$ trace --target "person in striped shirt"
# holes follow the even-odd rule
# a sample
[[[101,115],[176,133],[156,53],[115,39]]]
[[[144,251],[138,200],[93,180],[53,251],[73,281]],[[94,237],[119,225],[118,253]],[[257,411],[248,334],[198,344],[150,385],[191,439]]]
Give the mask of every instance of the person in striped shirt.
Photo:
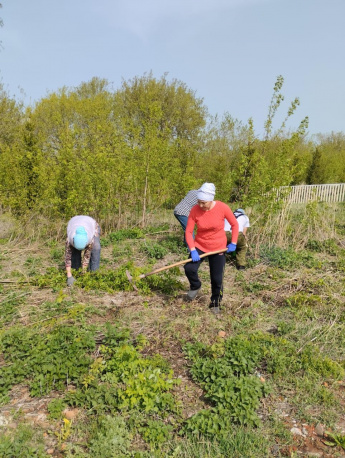
[[[198,190],[194,189],[189,191],[185,197],[177,204],[174,210],[174,216],[179,222],[182,228],[185,235],[186,227],[189,215],[192,207],[196,205],[198,200],[197,197]],[[184,244],[187,245],[186,240],[184,235]]]
[[[184,269],[190,284],[190,288],[187,294],[189,300],[195,299],[201,288],[201,282],[198,275],[198,269],[205,258],[200,258],[200,255],[209,252],[216,251],[227,248],[227,252],[232,252],[236,250],[239,228],[237,220],[234,215],[229,206],[222,202],[214,200],[215,194],[215,184],[205,182],[197,192],[197,203],[191,210],[188,218],[185,235],[192,262],[185,264]],[[223,295],[223,280],[225,264],[225,253],[208,256],[210,270],[211,288],[211,301],[209,306],[212,312],[216,314],[220,313],[220,306]],[[230,222],[232,233],[231,243],[227,244],[227,240],[224,228],[224,219]],[[193,232],[196,225],[197,230],[194,240],[193,236]]]

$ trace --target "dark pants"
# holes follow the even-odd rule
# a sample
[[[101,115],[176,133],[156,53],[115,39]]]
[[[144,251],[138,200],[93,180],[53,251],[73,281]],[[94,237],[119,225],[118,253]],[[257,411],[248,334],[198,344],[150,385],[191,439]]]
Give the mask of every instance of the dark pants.
[[[207,257],[209,262],[210,271],[211,287],[212,294],[211,295],[211,302],[214,304],[220,304],[223,294],[223,280],[225,264],[225,253],[212,255]],[[199,289],[201,286],[201,282],[198,276],[198,270],[201,264],[205,258],[203,258],[198,262],[190,262],[184,265],[185,272],[190,284],[190,289],[193,290]],[[199,254],[199,255],[205,253],[200,250],[196,248]]]
[[[100,263],[100,254],[101,252],[100,237],[94,237],[94,241],[89,264],[88,271],[95,271],[99,269]],[[71,267],[77,270],[82,267],[81,251],[76,249],[72,245],[71,250],[72,248]]]

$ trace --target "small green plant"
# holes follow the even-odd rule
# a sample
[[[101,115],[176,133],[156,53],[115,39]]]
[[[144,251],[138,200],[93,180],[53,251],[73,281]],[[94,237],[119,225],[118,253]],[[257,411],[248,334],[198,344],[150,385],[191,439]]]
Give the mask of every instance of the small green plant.
[[[155,259],[161,259],[168,253],[168,249],[160,243],[156,242],[149,241],[145,241],[140,247],[140,251],[150,258]]]
[[[339,248],[335,240],[333,239],[328,239],[323,241],[310,239],[307,243],[305,247],[311,251],[318,252],[320,253],[325,252],[330,255],[335,256],[339,252]]]
[[[131,435],[126,426],[126,424],[122,417],[118,416],[112,416],[108,415],[106,416],[102,416],[98,419],[96,427],[94,428],[96,432],[89,442],[89,456],[96,458],[113,458],[130,456]]]
[[[89,353],[96,347],[92,331],[79,326],[69,325],[65,323],[57,325],[47,332],[37,333],[35,329],[19,327],[10,330],[1,336],[0,347],[6,364],[0,368],[0,393],[6,394],[10,387],[27,379],[30,387],[30,392],[33,397],[48,393],[53,389],[63,389],[66,383],[78,383],[79,378],[87,371],[91,360]]]
[[[130,229],[121,229],[115,232],[109,233],[108,237],[111,242],[117,242],[128,239],[137,239],[142,238],[144,237],[144,233],[142,229],[138,228],[134,228]]]
[[[138,428],[138,430],[144,440],[154,449],[159,447],[160,445],[168,440],[173,430],[173,426],[158,420],[147,420],[146,424]]]
[[[50,250],[50,255],[52,259],[53,260],[57,262],[62,262],[64,259],[64,251],[65,251],[64,247],[55,247]]]
[[[47,409],[49,413],[49,417],[53,419],[58,419],[62,418],[62,413],[63,411],[67,406],[63,399],[57,398],[50,401],[47,407]]]
[[[4,432],[0,431],[0,454],[1,458],[28,458],[32,457],[39,458],[46,458],[47,455],[44,449],[44,440],[41,434],[25,423],[19,423],[15,431],[6,431]]]
[[[124,242],[121,244],[115,244],[113,247],[112,253],[114,260],[118,260],[123,258],[128,259],[132,258],[133,252],[132,242]]]
[[[345,450],[345,435],[336,433],[326,432],[325,435],[326,433],[327,440],[323,441],[326,445],[333,446],[339,446]]]
[[[321,261],[316,260],[311,253],[305,251],[295,252],[292,248],[286,249],[281,248],[277,246],[270,247],[266,246],[262,246],[260,250],[260,257],[263,262],[269,265],[288,270],[301,266],[312,268],[321,268],[322,264]]]

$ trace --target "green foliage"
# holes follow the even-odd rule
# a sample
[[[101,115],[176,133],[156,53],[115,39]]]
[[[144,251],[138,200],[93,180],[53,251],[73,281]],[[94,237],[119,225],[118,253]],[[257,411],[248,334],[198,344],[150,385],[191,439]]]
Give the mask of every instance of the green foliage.
[[[134,282],[138,289],[145,294],[149,294],[153,291],[160,291],[165,294],[177,294],[178,289],[182,289],[182,283],[176,277],[181,274],[177,268],[155,275],[140,279],[139,276],[143,273],[143,269],[134,267],[133,262],[128,262],[117,269],[109,270],[102,268],[95,272],[73,272],[76,279],[75,286],[82,288],[88,291],[92,290],[97,291],[105,291],[110,293],[116,291],[132,291],[133,287],[127,276],[126,271],[130,271]],[[33,276],[32,283],[40,287],[49,287],[56,289],[65,287],[66,283],[66,275],[63,271],[56,268],[48,268],[46,274]]]
[[[128,331],[108,325],[105,340],[108,346],[102,345],[100,349],[102,357],[91,365],[88,372],[82,381],[83,388],[67,394],[65,400],[70,404],[87,408],[96,412],[111,412],[119,410],[136,410],[146,412],[174,412],[178,408],[170,391],[179,382],[173,378],[173,374],[164,360],[160,357],[143,358],[135,346],[128,341]]]
[[[64,247],[52,247],[50,253],[52,259],[57,262],[62,262],[64,259],[64,251],[65,251]]]
[[[255,412],[259,406],[261,398],[268,394],[269,390],[266,384],[261,381],[257,376],[232,376],[225,378],[219,378],[206,386],[206,397],[218,408],[222,408],[227,411],[227,415],[231,418],[234,423],[238,423],[242,425],[259,425],[259,420]]]
[[[149,276],[142,280],[142,284],[146,283],[150,290],[164,293],[164,294],[176,296],[183,287],[182,282],[176,278],[180,273],[178,267],[169,269],[169,271],[164,271],[155,275]],[[139,281],[138,285],[141,284]]]
[[[344,164],[345,156],[345,136],[343,132],[337,133],[333,132],[328,135],[319,134],[317,140],[317,144],[315,148],[312,152],[312,160],[308,169],[306,182],[309,184],[337,183],[341,183],[345,181],[345,168]]]
[[[258,425],[259,421],[255,411],[258,407],[261,398],[270,392],[270,386],[256,375],[258,368],[265,367],[266,372],[280,378],[285,377],[292,378],[296,384],[303,380],[304,387],[315,385],[316,380],[325,379],[340,380],[344,375],[344,370],[339,363],[321,355],[318,349],[310,345],[306,345],[303,351],[297,351],[294,343],[283,338],[261,333],[254,333],[247,337],[241,335],[227,339],[222,346],[222,350],[215,353],[216,345],[206,346],[198,342],[194,344],[189,343],[184,346],[184,352],[193,363],[190,369],[193,379],[201,385],[205,391],[205,398],[210,400],[212,408],[201,412],[187,420],[182,429],[182,433],[221,437],[231,428],[231,424],[236,423],[243,425]],[[313,401],[319,404],[332,405],[333,394],[326,388],[321,386],[319,391],[311,389],[309,398],[314,393]]]
[[[64,324],[57,325],[45,333],[37,333],[35,329],[17,327],[6,332],[1,336],[0,347],[6,364],[0,370],[0,393],[5,393],[15,384],[28,380],[30,387],[30,392],[33,397],[49,393],[53,389],[60,390],[64,388],[67,383],[78,383],[79,379],[88,369],[91,359],[89,354],[95,347],[92,331],[87,330],[77,326]]]
[[[211,401],[214,408],[198,414],[187,421],[183,430],[188,433],[210,435],[215,434],[221,437],[229,428],[231,423],[237,423],[243,425],[258,425],[259,421],[255,411],[259,407],[260,398],[266,395],[269,391],[268,387],[256,375],[252,375],[263,358],[263,354],[254,342],[242,336],[227,339],[220,351],[214,345],[206,349],[200,345],[190,346],[185,346],[186,351],[193,361],[191,372],[193,379],[201,384],[205,391],[205,397]],[[211,424],[210,411],[215,422]]]
[[[18,315],[18,309],[19,305],[23,303],[25,299],[26,294],[19,294],[15,292],[11,292],[1,300],[1,308],[0,323],[1,327],[5,326],[12,322]]]
[[[302,310],[306,310],[305,309],[310,306],[313,307],[320,303],[322,301],[321,297],[317,295],[309,294],[306,292],[302,291],[294,294],[286,298],[286,304],[291,307],[294,308],[298,308]]]
[[[185,247],[183,242],[182,237],[174,235],[170,235],[161,240],[160,243],[169,253],[184,254],[186,253],[186,247]]]
[[[244,457],[248,458],[263,457],[271,456],[270,446],[275,444],[267,435],[264,430],[258,428],[246,427],[232,425],[228,428],[224,424],[224,428],[220,424],[220,434],[215,435],[211,434],[206,438],[204,434],[201,434],[189,432],[187,437],[183,437],[183,440],[173,440],[168,443],[169,449],[166,456],[215,458],[226,457]],[[201,429],[206,431],[210,428],[202,428],[202,418],[200,423]],[[210,414],[210,424],[212,421],[212,411]],[[196,424],[196,429],[200,426]]]
[[[321,253],[324,252],[330,255],[335,256],[340,250],[335,240],[333,239],[328,239],[323,241],[315,240],[308,240],[306,247],[308,250],[317,252]]]
[[[342,434],[332,433],[328,431],[326,433],[327,440],[323,442],[327,445],[332,446],[339,446],[345,450],[345,435]]]
[[[115,232],[111,232],[108,236],[109,240],[112,242],[117,242],[128,239],[139,239],[144,237],[144,233],[142,229],[138,228],[134,228],[130,229],[121,229]]]
[[[270,247],[263,245],[260,250],[260,257],[262,261],[272,266],[287,270],[301,266],[309,267],[310,268],[314,267],[321,268],[321,263],[314,258],[312,254],[311,254],[306,251],[302,251],[296,252],[292,248],[284,249],[277,246]]]
[[[155,259],[162,259],[168,252],[167,248],[164,247],[161,243],[149,241],[145,241],[140,247],[140,251],[145,254],[150,258]]]
[[[126,259],[127,260],[133,257],[133,247],[132,242],[124,242],[120,244],[114,244],[112,252],[114,260]]]
[[[168,440],[173,430],[173,426],[158,420],[147,420],[146,424],[138,428],[138,430],[145,442],[149,443],[152,448],[158,448],[160,445]]]
[[[131,456],[130,450],[131,440],[131,436],[122,417],[118,416],[112,416],[108,415],[106,416],[102,416],[97,420],[97,424],[95,430],[98,432],[89,440],[89,456],[96,458],[103,458],[107,457],[112,458]]]
[[[48,403],[47,409],[49,413],[49,417],[53,419],[58,419],[62,418],[62,413],[63,411],[67,406],[64,400],[59,398],[55,398]]]
[[[49,455],[45,454],[43,437],[40,435],[29,426],[23,423],[20,423],[15,431],[0,432],[0,456],[3,458],[28,458],[32,457],[39,458],[45,458]]]

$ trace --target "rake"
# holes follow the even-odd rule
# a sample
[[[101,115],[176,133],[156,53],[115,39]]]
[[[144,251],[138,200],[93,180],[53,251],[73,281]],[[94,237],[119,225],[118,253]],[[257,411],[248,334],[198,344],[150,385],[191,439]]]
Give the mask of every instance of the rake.
[[[142,279],[146,277],[169,269],[178,266],[183,265],[187,263],[193,261],[191,260],[193,259],[190,258],[174,263],[170,265],[159,268],[147,273],[139,275],[138,279]],[[220,250],[204,253],[200,255],[200,258],[203,258],[212,255],[224,253],[228,250],[225,248]],[[126,275],[129,281],[133,286],[133,287],[137,292],[138,290],[135,284],[132,276],[128,270],[126,270]]]

